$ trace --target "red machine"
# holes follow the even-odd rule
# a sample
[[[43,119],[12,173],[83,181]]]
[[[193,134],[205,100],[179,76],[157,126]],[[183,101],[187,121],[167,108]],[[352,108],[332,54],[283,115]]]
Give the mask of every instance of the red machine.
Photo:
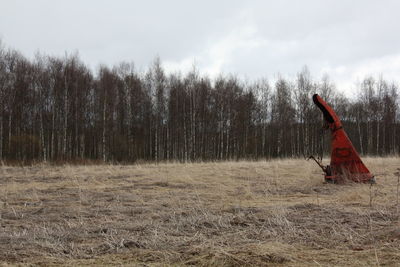
[[[347,179],[355,182],[364,182],[375,183],[374,177],[363,163],[343,128],[339,118],[330,106],[316,93],[313,97],[313,101],[315,104],[322,112],[328,128],[330,129],[332,137],[331,146],[331,160],[330,165],[324,166],[312,156],[309,157],[315,160],[325,173],[325,180],[332,183],[345,182]]]

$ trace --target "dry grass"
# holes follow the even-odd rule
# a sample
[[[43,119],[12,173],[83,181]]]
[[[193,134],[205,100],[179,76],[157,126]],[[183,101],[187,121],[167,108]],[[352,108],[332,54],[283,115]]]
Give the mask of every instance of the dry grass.
[[[312,265],[397,265],[400,261],[400,237],[399,210],[396,206],[397,194],[397,177],[393,174],[400,165],[400,158],[369,158],[364,161],[377,176],[377,185],[353,184],[339,185],[323,184],[322,174],[315,164],[301,160],[278,160],[267,162],[244,162],[142,165],[123,166],[113,165],[85,166],[58,166],[37,165],[30,167],[0,167],[0,263],[8,264],[129,265],[194,265],[203,266],[216,265],[289,265],[293,266]]]

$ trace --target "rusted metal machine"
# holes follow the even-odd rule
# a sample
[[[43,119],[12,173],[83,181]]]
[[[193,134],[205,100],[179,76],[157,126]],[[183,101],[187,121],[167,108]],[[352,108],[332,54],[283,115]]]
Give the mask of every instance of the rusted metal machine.
[[[359,155],[344,130],[340,120],[337,115],[329,105],[316,93],[313,97],[313,101],[318,108],[322,111],[324,119],[326,123],[326,128],[331,131],[331,158],[330,165],[326,166],[322,165],[322,159],[317,160],[312,155],[308,159],[313,159],[321,168],[325,174],[325,181],[333,183],[339,183],[347,181],[370,183],[375,183],[375,178],[361,160]]]

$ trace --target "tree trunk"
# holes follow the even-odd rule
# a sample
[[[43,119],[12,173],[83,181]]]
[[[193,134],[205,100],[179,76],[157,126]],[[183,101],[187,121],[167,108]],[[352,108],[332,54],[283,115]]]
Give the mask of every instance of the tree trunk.
[[[103,119],[102,132],[102,158],[105,163],[107,159],[106,154],[106,105],[105,96],[104,94],[103,110],[103,114],[102,114]]]
[[[372,153],[372,136],[373,138],[372,131],[372,124],[369,120],[367,123],[367,140],[368,138],[367,147],[367,153],[370,154]]]
[[[11,155],[11,144],[12,130],[11,125],[12,127],[12,110],[10,110],[8,128],[8,154]]]
[[[3,117],[1,113],[0,116],[0,162],[3,158]]]
[[[79,133],[79,129],[78,112],[78,103],[77,105],[78,100],[76,96],[75,103],[75,132],[74,141],[75,145],[74,152],[74,158],[78,158],[80,154]]]
[[[66,159],[67,151],[67,135],[68,117],[68,106],[67,99],[68,91],[66,79],[65,80],[65,85],[64,104],[64,115],[63,134],[63,159]]]
[[[45,141],[44,135],[45,135],[43,123],[43,112],[41,109],[40,114],[40,134],[42,150],[42,158],[45,163],[47,160],[47,153]]]
[[[379,147],[380,131],[380,124],[379,120],[377,120],[376,131],[377,132],[376,137],[376,155],[379,155]]]
[[[54,148],[55,134],[55,112],[54,105],[53,103],[52,114],[52,122],[51,139],[51,160],[54,160],[55,152],[54,154],[55,150]]]

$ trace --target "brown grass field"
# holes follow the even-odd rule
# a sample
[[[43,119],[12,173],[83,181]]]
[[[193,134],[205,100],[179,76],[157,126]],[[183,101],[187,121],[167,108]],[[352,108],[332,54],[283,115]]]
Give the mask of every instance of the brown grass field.
[[[226,266],[277,266],[332,266],[341,265],[352,266],[379,265],[400,266],[400,209],[398,197],[398,177],[394,174],[400,166],[400,158],[367,158],[363,161],[377,177],[377,185],[347,183],[343,185],[324,184],[322,173],[314,162],[302,160],[276,160],[265,162],[230,162],[218,163],[110,165],[78,166],[67,165],[63,166],[37,165],[26,167],[0,166],[0,262],[4,265],[128,265],[151,266],[167,265]]]

